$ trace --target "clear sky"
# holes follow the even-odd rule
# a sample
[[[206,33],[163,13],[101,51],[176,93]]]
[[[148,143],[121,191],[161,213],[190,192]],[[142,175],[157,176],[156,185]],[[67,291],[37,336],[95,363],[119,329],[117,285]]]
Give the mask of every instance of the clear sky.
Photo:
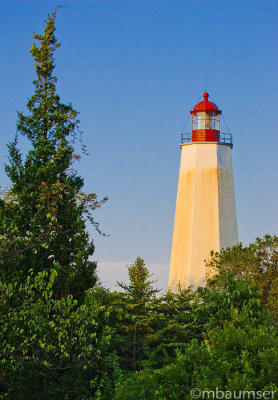
[[[101,237],[90,227],[96,248],[94,257],[98,262],[99,275],[105,286],[114,287],[117,280],[124,280],[126,276],[126,265],[132,263],[138,256],[143,257],[158,281],[158,287],[166,288],[168,275],[180,155],[179,138],[182,130],[190,131],[190,123],[184,128],[190,108],[196,103],[204,90],[207,69],[207,91],[219,107],[234,138],[233,163],[240,240],[247,244],[258,236],[277,233],[278,221],[277,149],[278,137],[278,0],[157,0],[71,1],[67,0],[27,1],[1,0],[0,16],[1,54],[0,64],[1,158],[0,178],[2,187],[9,183],[2,168],[7,159],[6,143],[14,137],[18,109],[24,111],[27,100],[33,93],[32,81],[34,77],[33,61],[29,53],[33,32],[42,32],[44,19],[52,9],[61,4],[66,7],[59,10],[57,20],[57,37],[63,46],[56,53],[56,75],[58,79],[58,91],[63,102],[71,102],[80,113],[81,126],[90,155],[83,158],[78,166],[80,174],[84,177],[86,190],[96,192],[100,197],[108,195],[110,199],[95,215],[107,237]]]

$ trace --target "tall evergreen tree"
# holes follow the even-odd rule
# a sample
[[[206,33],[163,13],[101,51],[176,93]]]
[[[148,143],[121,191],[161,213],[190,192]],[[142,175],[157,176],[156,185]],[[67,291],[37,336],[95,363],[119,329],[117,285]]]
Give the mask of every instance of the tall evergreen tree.
[[[34,58],[37,77],[34,82],[35,92],[27,104],[29,114],[19,113],[16,138],[9,146],[9,164],[5,167],[11,182],[11,188],[3,193],[0,204],[0,399],[13,400],[46,400],[50,399],[65,400],[108,400],[112,399],[117,370],[117,362],[109,350],[110,329],[107,325],[109,314],[108,307],[86,302],[86,290],[95,284],[95,264],[89,260],[94,248],[86,230],[87,218],[98,228],[91,214],[93,210],[101,205],[94,194],[86,194],[82,191],[83,181],[73,168],[73,162],[80,157],[75,153],[74,144],[78,130],[77,112],[69,105],[61,103],[56,91],[56,79],[54,75],[54,52],[59,46],[54,36],[56,10],[48,17],[43,35],[34,34],[37,44],[33,44],[31,51]],[[25,158],[20,152],[18,142],[20,134],[29,139],[30,149]]]
[[[174,293],[169,290],[163,295],[155,299],[152,306],[153,322],[153,333],[148,335],[144,348],[145,356],[144,367],[159,368],[172,362],[176,359],[176,353],[186,347],[188,343],[194,338],[200,340],[202,337],[202,326],[195,318],[196,311],[200,305],[202,300],[198,290],[194,291],[191,287],[187,288],[183,288],[179,286],[178,291]]]
[[[81,299],[85,290],[93,286],[96,280],[95,271],[96,264],[88,259],[94,253],[94,246],[86,230],[86,220],[89,219],[98,229],[91,212],[105,200],[98,201],[94,193],[86,194],[82,191],[83,180],[72,167],[73,163],[81,157],[75,153],[74,144],[79,132],[77,113],[70,104],[63,104],[56,92],[56,78],[53,74],[54,68],[54,51],[61,46],[55,38],[55,21],[57,9],[48,17],[43,35],[35,33],[33,36],[35,40],[30,51],[35,61],[36,79],[34,80],[35,92],[27,104],[28,114],[18,113],[17,134],[14,141],[9,144],[9,165],[6,165],[6,171],[11,181],[11,189],[5,192],[0,205],[1,235],[1,276],[5,281],[23,279],[31,267],[35,273],[44,270],[53,268],[59,271],[54,293],[58,297],[70,293]],[[30,150],[25,159],[19,150],[18,143],[20,134],[28,138],[30,145]]]
[[[114,348],[118,353],[122,367],[125,369],[133,371],[140,369],[142,361],[145,357],[144,352],[144,348],[147,335],[153,331],[154,319],[154,315],[151,309],[155,293],[160,292],[152,286],[154,282],[150,279],[151,275],[142,258],[138,257],[133,264],[128,267],[129,283],[127,284],[117,282],[118,286],[124,291],[118,293],[114,303],[117,310],[116,332],[112,341]]]

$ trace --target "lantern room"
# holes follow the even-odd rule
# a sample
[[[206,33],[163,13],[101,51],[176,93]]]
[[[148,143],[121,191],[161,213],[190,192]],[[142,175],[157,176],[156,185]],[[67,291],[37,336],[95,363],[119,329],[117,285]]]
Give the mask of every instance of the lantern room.
[[[192,142],[201,141],[208,141],[219,142],[220,138],[220,116],[222,112],[219,110],[215,103],[211,102],[208,99],[209,95],[206,91],[203,95],[203,101],[196,104],[194,108],[190,112],[192,116]]]

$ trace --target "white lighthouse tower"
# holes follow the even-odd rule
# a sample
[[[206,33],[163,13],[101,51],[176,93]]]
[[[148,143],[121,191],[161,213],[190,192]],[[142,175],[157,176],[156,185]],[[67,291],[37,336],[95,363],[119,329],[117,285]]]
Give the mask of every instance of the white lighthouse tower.
[[[206,269],[204,260],[210,258],[210,251],[219,251],[223,248],[234,245],[238,242],[238,234],[231,154],[232,144],[232,135],[220,133],[220,120],[221,112],[216,105],[208,100],[209,95],[205,92],[203,96],[203,101],[199,102],[190,112],[192,116],[192,133],[183,135],[181,142],[181,158],[173,236],[169,281],[169,286],[174,292],[179,284],[184,288],[192,285],[196,287],[203,284],[206,273]]]

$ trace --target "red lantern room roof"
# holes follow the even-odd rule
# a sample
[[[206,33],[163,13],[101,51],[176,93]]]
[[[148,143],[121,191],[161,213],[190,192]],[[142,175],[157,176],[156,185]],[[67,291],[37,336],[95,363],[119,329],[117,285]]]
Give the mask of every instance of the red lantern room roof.
[[[221,111],[220,111],[215,103],[211,102],[208,99],[209,95],[206,91],[204,94],[203,92],[203,101],[200,102],[196,104],[194,108],[190,112],[191,114],[195,114],[198,112],[208,112],[221,114]]]

